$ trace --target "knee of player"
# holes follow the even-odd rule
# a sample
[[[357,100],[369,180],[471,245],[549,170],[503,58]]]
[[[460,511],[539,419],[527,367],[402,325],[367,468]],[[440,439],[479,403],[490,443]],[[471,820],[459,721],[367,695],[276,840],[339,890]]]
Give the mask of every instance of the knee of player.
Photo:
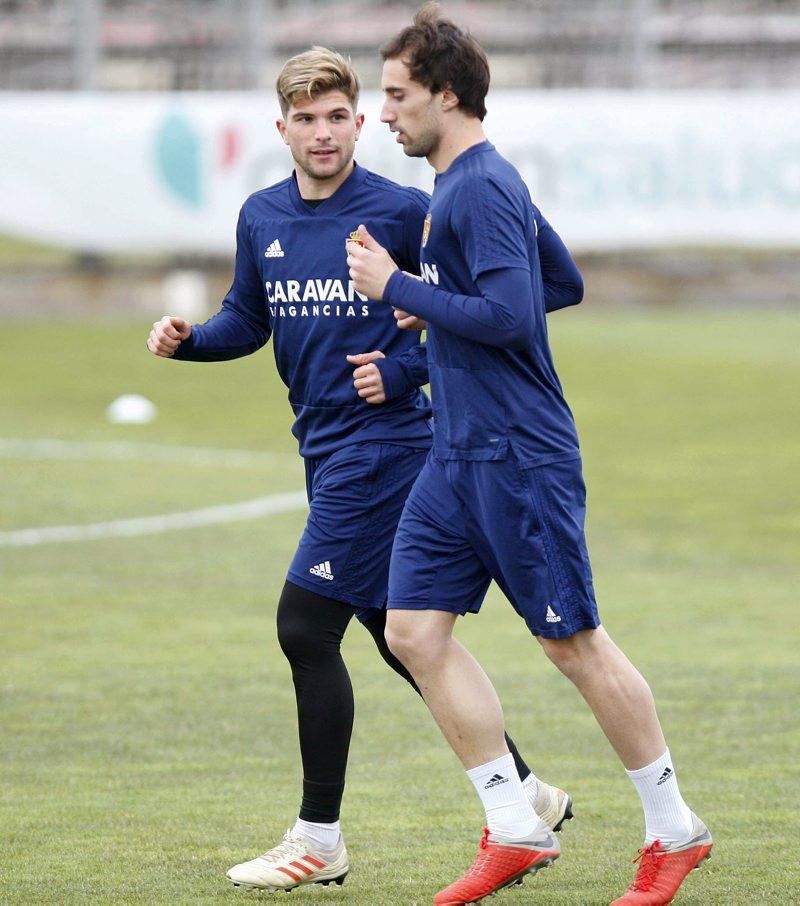
[[[573,636],[568,638],[552,639],[539,637],[538,639],[546,655],[557,668],[569,678],[579,675],[585,664],[580,652],[580,647]]]
[[[433,656],[430,640],[426,638],[420,627],[415,626],[411,621],[403,619],[392,619],[390,614],[385,630],[385,640],[392,654],[405,666],[411,669],[414,664]]]
[[[601,626],[595,629],[583,629],[566,638],[556,639],[540,638],[538,639],[548,657],[564,675],[580,685],[582,679],[616,670],[618,658],[623,657]]]
[[[406,658],[410,656],[411,650],[409,635],[401,631],[394,629],[389,622],[384,631],[384,637],[390,652],[404,664],[406,663]]]
[[[277,612],[277,634],[279,645],[290,663],[311,663],[327,656],[338,656],[342,638],[352,614],[352,609],[333,600],[322,597],[310,591],[287,582],[282,593]]]
[[[306,653],[312,640],[298,623],[285,620],[279,619],[277,623],[277,636],[280,647],[284,654],[290,662],[299,656]]]

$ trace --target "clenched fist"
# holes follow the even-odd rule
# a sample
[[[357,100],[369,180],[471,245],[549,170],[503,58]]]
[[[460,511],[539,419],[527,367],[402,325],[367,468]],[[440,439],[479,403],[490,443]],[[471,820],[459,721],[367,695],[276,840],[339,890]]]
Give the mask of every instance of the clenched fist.
[[[353,373],[354,385],[359,396],[369,404],[379,404],[385,402],[386,398],[381,373],[374,361],[385,357],[384,353],[377,351],[353,355],[348,355],[347,359],[349,363],[356,366]]]
[[[180,344],[190,336],[192,331],[191,324],[183,319],[176,317],[166,316],[154,323],[147,341],[147,348],[155,355],[165,357],[172,357]]]
[[[357,230],[358,238],[353,237],[346,242],[348,268],[355,289],[372,300],[381,301],[386,284],[394,271],[399,269],[388,253],[368,232],[362,223]]]

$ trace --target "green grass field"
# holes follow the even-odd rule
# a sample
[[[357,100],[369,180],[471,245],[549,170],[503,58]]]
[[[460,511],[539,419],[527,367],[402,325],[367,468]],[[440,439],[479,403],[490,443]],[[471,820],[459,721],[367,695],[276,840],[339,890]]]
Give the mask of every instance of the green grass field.
[[[274,844],[296,815],[300,778],[291,678],[273,633],[276,599],[304,517],[300,511],[248,521],[149,535],[0,548],[0,903],[248,903],[266,898],[229,887],[224,870]],[[589,536],[603,621],[652,683],[685,794],[716,835],[714,857],[678,894],[681,905],[800,903],[798,742],[800,537],[800,317],[787,312],[592,311],[588,306],[550,319],[557,363],[581,431],[589,493]],[[0,331],[4,377],[0,391],[0,532],[187,511],[304,487],[283,390],[269,352],[226,365],[189,365],[156,360],[143,349],[148,325],[13,324]],[[483,818],[474,792],[422,705],[377,659],[367,634],[354,625],[345,643],[358,705],[343,820],[352,872],[342,889],[296,889],[291,904],[423,905],[472,860]],[[576,817],[562,833],[563,856],[553,868],[498,898],[498,904],[607,904],[626,887],[642,830],[637,796],[577,693],[549,664],[495,590],[480,616],[462,620],[459,635],[484,663],[504,701],[508,727],[538,773],[573,793]],[[124,392],[140,392],[157,402],[160,417],[148,426],[110,426],[105,405]],[[75,440],[71,458],[51,458],[11,439]],[[254,451],[238,459],[175,452],[174,446]]]

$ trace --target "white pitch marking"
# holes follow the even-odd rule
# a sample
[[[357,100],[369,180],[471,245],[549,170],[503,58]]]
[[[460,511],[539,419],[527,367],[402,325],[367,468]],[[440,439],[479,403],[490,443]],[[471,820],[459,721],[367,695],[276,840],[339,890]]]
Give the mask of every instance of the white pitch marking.
[[[0,457],[33,460],[164,461],[195,465],[219,465],[242,467],[249,467],[291,462],[299,466],[298,458],[291,454],[281,454],[264,451],[193,447],[176,445],[142,444],[119,442],[91,442],[54,439],[34,439],[0,438]]]
[[[0,547],[22,547],[53,543],[75,542],[116,537],[132,537],[260,518],[264,516],[301,510],[307,507],[306,492],[296,491],[260,497],[234,504],[227,504],[168,514],[113,520],[82,525],[49,526],[0,532]],[[196,465],[220,465],[243,467],[292,462],[297,463],[297,457],[267,452],[122,443],[82,442],[49,439],[39,440],[0,438],[0,457],[33,460],[54,460],[165,461]]]
[[[67,525],[13,530],[0,533],[0,547],[15,547],[32,546],[50,543],[74,542],[119,537],[131,537],[254,519],[269,515],[300,510],[307,507],[306,492],[296,491],[255,498],[241,503],[215,506],[196,510],[145,517],[130,518],[82,525]]]

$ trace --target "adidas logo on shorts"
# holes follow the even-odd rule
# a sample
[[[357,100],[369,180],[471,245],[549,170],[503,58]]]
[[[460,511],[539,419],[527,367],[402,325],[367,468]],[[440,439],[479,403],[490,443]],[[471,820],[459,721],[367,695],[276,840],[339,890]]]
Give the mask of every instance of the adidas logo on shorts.
[[[550,605],[548,604],[546,614],[546,621],[549,623],[554,623],[561,622],[561,617],[555,613]]]
[[[334,580],[334,576],[331,570],[331,566],[330,561],[326,561],[311,567],[309,573],[316,576],[330,581]]]

